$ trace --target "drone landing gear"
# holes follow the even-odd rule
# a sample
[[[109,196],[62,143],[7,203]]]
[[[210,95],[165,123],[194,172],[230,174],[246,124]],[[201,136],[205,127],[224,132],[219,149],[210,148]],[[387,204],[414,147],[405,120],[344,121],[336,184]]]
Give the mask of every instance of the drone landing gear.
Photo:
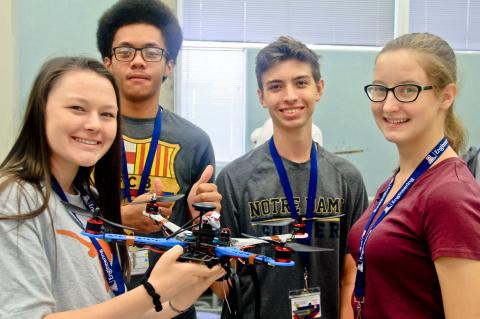
[[[229,288],[229,294],[225,301],[226,305],[222,310],[222,318],[229,319],[243,319],[243,312],[241,308],[242,300],[241,302],[240,282],[237,274],[234,269],[230,267],[230,263],[227,259],[226,263],[222,263],[223,268],[225,269],[227,273],[225,276],[226,281]]]

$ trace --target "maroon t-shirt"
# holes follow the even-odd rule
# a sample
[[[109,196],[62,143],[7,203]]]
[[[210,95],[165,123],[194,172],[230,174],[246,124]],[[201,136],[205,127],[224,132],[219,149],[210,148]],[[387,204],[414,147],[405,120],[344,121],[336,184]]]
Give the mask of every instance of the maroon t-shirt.
[[[432,167],[421,176],[408,191],[404,197],[373,231],[367,242],[365,250],[365,266],[366,275],[365,302],[362,314],[362,318],[444,318],[440,287],[433,261],[440,257],[453,257],[480,260],[480,186],[474,179],[464,162],[458,158],[449,158]],[[375,205],[388,185],[387,181],[379,190],[373,202],[360,219],[354,224],[349,235],[348,245],[350,253],[358,260],[360,237]],[[381,213],[381,208],[376,217]]]

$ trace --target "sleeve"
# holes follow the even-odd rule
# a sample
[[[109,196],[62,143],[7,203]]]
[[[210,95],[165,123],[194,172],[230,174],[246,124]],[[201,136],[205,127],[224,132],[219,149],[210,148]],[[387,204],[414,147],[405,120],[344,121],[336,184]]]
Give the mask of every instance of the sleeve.
[[[226,228],[224,227],[230,228],[233,237],[239,237],[241,232],[240,228],[239,219],[237,200],[235,200],[235,188],[230,177],[228,173],[228,169],[226,166],[220,173],[216,181],[218,188],[219,193],[222,195],[222,199],[221,203],[222,207],[221,214],[221,228]]]
[[[46,254],[43,235],[48,231],[40,228],[39,216],[22,221],[1,219],[0,224],[1,239],[0,244],[0,289],[1,293],[0,302],[0,318],[41,318],[47,314],[52,313],[55,307],[55,301],[52,291],[52,273],[51,264]],[[3,191],[0,195],[0,210],[2,217],[15,215],[31,211],[31,207],[37,207],[33,201],[33,197],[23,194],[19,195],[19,188],[15,187]]]
[[[442,257],[453,257],[480,260],[480,188],[476,185],[460,181],[456,181],[451,183],[445,183],[436,188],[428,198],[425,204],[424,215],[424,232],[431,251],[432,260]]]

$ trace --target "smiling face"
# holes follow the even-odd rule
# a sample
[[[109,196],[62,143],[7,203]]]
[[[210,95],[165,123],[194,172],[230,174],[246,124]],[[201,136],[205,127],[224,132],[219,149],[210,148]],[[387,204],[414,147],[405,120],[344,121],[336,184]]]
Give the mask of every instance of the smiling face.
[[[105,58],[104,63],[107,68],[114,76],[119,86],[122,98],[131,102],[136,102],[153,101],[155,112],[157,105],[163,78],[169,76],[173,69],[173,60],[168,61],[164,56],[160,62],[145,62],[139,50],[137,51],[133,60],[129,62],[118,61],[114,56]],[[167,49],[164,38],[161,31],[153,25],[143,24],[132,24],[126,25],[118,29],[113,39],[112,48],[123,46],[138,48],[153,47]]]
[[[294,59],[290,59],[275,64],[266,71],[262,76],[262,89],[258,89],[259,100],[263,107],[268,109],[274,125],[277,129],[291,131],[311,127],[313,113],[315,108],[315,104],[320,98],[323,91],[323,79],[316,83],[313,77],[311,66],[308,64]]]
[[[85,167],[93,166],[108,150],[112,144],[116,135],[117,125],[117,114],[118,110],[114,88],[108,80],[92,71],[80,70],[71,70],[62,75],[53,86],[48,96],[45,112],[45,127],[47,140],[50,151],[50,162],[53,172],[74,176],[80,166]]]
[[[434,141],[438,142],[444,134],[444,125],[446,112],[453,102],[452,87],[449,86],[437,93],[433,90],[421,91],[418,97],[414,102],[404,103],[398,101],[390,91],[383,102],[372,102],[371,109],[377,125],[387,140],[401,146],[430,145]],[[410,50],[400,49],[382,53],[377,59],[374,70],[374,79],[373,83],[391,87],[401,84],[415,84],[421,86],[433,85],[429,80],[421,64],[421,55]]]

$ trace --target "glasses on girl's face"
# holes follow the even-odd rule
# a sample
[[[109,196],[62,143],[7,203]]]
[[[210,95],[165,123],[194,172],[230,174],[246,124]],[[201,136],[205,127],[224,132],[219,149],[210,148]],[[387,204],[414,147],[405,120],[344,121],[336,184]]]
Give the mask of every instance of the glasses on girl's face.
[[[413,102],[417,99],[421,91],[428,90],[434,88],[431,86],[421,86],[414,84],[403,84],[399,85],[389,88],[382,85],[373,84],[369,85],[365,85],[364,89],[369,99],[373,102],[383,102],[387,97],[389,91],[391,91],[396,99],[400,102],[406,103]]]

